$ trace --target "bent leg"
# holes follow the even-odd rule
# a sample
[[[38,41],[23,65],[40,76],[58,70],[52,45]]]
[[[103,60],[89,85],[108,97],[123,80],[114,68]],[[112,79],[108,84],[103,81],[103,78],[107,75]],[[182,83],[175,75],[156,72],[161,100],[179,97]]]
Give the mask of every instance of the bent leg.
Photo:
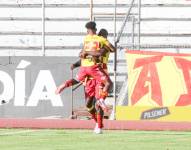
[[[95,106],[95,101],[94,97],[88,97],[90,98],[86,98],[86,106],[88,110],[88,111],[91,115],[93,120],[97,123],[96,109]]]
[[[103,98],[107,97],[109,89],[112,84],[111,79],[109,77],[101,67],[102,66],[97,65],[92,67],[91,66],[90,70],[88,70],[89,75],[93,77],[98,83],[102,83],[104,85],[103,90],[103,92],[101,94]]]
[[[96,101],[94,97],[95,97],[95,92],[96,80],[94,79],[91,79],[87,80],[85,88],[86,105],[86,106],[88,109],[88,111],[91,115],[95,122],[97,122],[97,119],[95,105],[95,101]]]
[[[55,92],[56,94],[60,94],[64,89],[73,85],[75,85],[79,83],[78,81],[74,79],[69,79],[71,80],[68,80],[62,84],[57,88]]]

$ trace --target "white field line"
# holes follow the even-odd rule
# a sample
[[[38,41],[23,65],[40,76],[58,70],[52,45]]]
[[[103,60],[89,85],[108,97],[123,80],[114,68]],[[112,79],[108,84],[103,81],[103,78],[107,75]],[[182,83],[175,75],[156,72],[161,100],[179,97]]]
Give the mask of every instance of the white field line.
[[[34,119],[61,119],[63,117],[61,116],[46,116],[44,117],[38,117]]]
[[[34,132],[39,130],[26,130],[24,131],[20,131],[10,132],[0,133],[0,136],[15,135],[18,134],[29,133]]]

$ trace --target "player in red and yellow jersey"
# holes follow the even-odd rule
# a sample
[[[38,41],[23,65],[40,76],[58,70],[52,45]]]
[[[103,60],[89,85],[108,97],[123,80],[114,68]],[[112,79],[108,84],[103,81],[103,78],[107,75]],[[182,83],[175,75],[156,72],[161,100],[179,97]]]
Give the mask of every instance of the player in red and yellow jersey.
[[[97,100],[96,99],[98,99],[100,98],[100,94],[104,86],[103,83],[97,82],[96,81],[96,80],[92,78],[88,78],[88,80],[86,80],[85,86],[86,104],[88,110],[92,116],[96,123],[96,126],[94,130],[95,133],[101,133],[101,130],[103,126],[103,117],[104,113],[102,107],[99,106],[95,108]],[[98,35],[99,36],[102,38],[105,38],[106,44],[104,47],[104,51],[103,48],[100,53],[98,53],[94,52],[94,55],[101,56],[101,65],[107,73],[107,66],[109,55],[110,52],[114,52],[115,50],[115,49],[107,40],[108,33],[107,30],[103,29],[101,29]],[[75,84],[78,83],[75,79],[70,79],[61,85],[57,88],[56,93],[57,94],[61,93],[61,91],[65,88]],[[78,61],[72,65],[71,69],[73,69],[80,66],[81,65],[81,61]],[[87,52],[86,55],[88,55]],[[95,100],[95,96],[96,98]]]
[[[103,117],[104,113],[103,108],[105,105],[104,101],[100,101],[100,93],[102,93],[103,87],[104,89],[104,84],[100,82],[98,82],[94,79],[88,79],[86,83],[85,88],[87,107],[89,111],[92,115],[92,117],[96,122],[96,126],[94,130],[95,133],[100,133],[102,132],[103,124]],[[100,55],[101,65],[102,67],[107,74],[107,65],[109,57],[110,52],[115,52],[116,50],[112,44],[108,41],[107,40],[108,33],[107,30],[103,29],[101,29],[98,35],[99,36],[105,40],[106,40],[105,44],[103,48],[104,48],[104,50],[101,56]],[[95,99],[98,99],[99,101],[95,101]],[[94,52],[92,53],[97,53],[95,52]],[[95,107],[96,106],[98,107]]]
[[[81,66],[79,71],[76,77],[77,77],[77,80],[82,81],[84,81],[86,77],[91,77],[101,84],[101,82],[104,86],[102,91],[101,91],[99,99],[101,103],[103,103],[102,102],[108,94],[108,91],[112,83],[109,77],[103,69],[101,65],[101,61],[100,58],[103,54],[104,50],[103,48],[107,45],[107,41],[105,38],[97,36],[96,33],[96,26],[95,22],[88,22],[86,25],[88,35],[85,37],[84,42],[84,47],[81,53],[80,52],[81,62]]]
[[[100,59],[101,59],[102,63],[102,67],[106,73],[108,72],[107,67],[108,62],[109,58],[110,52],[115,52],[116,50],[114,46],[107,40],[108,33],[106,29],[101,29],[99,33],[98,32],[98,36],[99,36],[106,39],[107,41],[106,40],[106,45],[104,47],[105,50],[103,54]],[[103,119],[104,113],[102,109],[102,107],[99,107],[100,103],[96,109],[97,117],[97,119],[96,117],[97,121],[96,126],[94,130],[95,133],[100,133],[102,132],[103,124]],[[100,98],[100,94],[102,91],[104,86],[103,83],[97,82],[95,82],[95,79],[93,79],[86,82],[89,83],[91,86],[90,87],[86,86],[85,89],[87,89],[95,88],[95,98],[98,99]],[[101,101],[97,101],[98,103]],[[93,85],[94,83],[94,87]],[[89,90],[85,90],[87,91]]]

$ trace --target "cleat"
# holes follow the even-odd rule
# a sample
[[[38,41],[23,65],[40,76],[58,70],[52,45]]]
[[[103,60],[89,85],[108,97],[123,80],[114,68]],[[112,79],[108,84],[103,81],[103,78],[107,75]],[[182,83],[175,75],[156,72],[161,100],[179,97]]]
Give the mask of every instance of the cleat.
[[[96,131],[98,128],[98,124],[97,122],[94,129],[94,133],[96,133]]]
[[[58,87],[55,92],[56,95],[60,94],[66,87]]]
[[[103,132],[101,128],[98,128],[93,132],[97,134],[102,134]]]
[[[56,89],[55,94],[57,95],[61,93],[65,88],[72,86],[72,78],[71,80],[67,80],[66,82],[62,84]]]

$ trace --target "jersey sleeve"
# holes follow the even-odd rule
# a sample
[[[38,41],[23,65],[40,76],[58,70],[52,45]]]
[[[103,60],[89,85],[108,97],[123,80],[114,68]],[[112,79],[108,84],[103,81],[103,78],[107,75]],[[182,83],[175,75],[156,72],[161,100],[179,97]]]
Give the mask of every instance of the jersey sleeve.
[[[109,45],[109,41],[105,38],[104,37],[100,37],[101,41],[102,47],[105,45],[108,46]]]
[[[104,44],[105,45],[109,47],[110,43],[107,39],[105,39]]]

